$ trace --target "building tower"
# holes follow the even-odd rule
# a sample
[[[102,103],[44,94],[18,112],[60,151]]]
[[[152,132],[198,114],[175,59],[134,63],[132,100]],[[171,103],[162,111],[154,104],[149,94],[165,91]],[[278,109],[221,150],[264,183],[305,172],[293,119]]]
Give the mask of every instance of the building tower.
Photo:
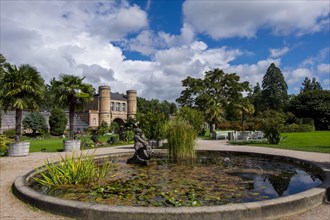
[[[99,125],[101,125],[102,121],[104,121],[108,123],[109,126],[111,124],[111,120],[110,101],[111,98],[110,95],[110,90],[111,92],[110,86],[100,86],[99,89]]]
[[[137,110],[137,91],[135,90],[127,90],[126,95],[127,93],[127,120],[130,117],[135,118]]]

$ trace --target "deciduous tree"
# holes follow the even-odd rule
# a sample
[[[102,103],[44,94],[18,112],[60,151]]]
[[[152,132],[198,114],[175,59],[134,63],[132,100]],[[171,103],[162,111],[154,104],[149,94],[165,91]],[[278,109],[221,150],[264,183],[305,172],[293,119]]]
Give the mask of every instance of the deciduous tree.
[[[224,117],[224,112],[228,107],[240,102],[243,97],[243,93],[250,90],[249,86],[249,82],[240,82],[240,77],[235,73],[225,74],[223,70],[215,69],[214,70],[206,72],[204,79],[188,77],[182,81],[182,85],[186,88],[181,92],[181,96],[176,100],[181,106],[188,106],[199,110],[205,113],[205,120],[212,124],[217,122]],[[210,126],[211,129],[214,126]]]

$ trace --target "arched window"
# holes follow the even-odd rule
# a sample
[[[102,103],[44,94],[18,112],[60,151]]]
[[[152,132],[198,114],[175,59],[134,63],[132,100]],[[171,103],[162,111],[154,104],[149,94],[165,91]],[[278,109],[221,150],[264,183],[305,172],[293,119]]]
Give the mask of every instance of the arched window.
[[[96,125],[96,118],[93,118],[93,120],[92,124],[95,125]]]
[[[126,103],[122,103],[122,111],[125,112],[126,112]]]
[[[111,101],[110,106],[111,111],[114,111],[114,102],[112,102]]]
[[[116,105],[116,111],[120,112],[121,108],[120,110],[120,106],[121,106],[119,102],[117,102]]]

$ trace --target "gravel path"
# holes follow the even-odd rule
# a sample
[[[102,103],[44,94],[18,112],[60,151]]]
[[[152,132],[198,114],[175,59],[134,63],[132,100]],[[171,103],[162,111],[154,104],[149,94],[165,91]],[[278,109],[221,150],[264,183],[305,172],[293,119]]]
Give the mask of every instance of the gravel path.
[[[59,155],[65,155],[65,153],[44,153],[40,152],[36,153],[32,153],[25,157],[0,157],[0,178],[1,182],[0,189],[0,220],[10,220],[14,219],[21,220],[27,220],[32,219],[37,220],[60,219],[71,219],[61,216],[52,214],[42,211],[24,203],[16,198],[11,191],[11,186],[17,176],[24,174],[33,169],[42,165],[46,158],[54,160],[58,159]],[[284,150],[257,147],[235,146],[228,145],[223,141],[210,141],[198,140],[198,149],[219,150],[224,150],[247,151],[279,155],[283,155],[306,159],[318,162],[324,167],[330,171],[330,154],[312,153],[302,152],[298,151]],[[283,220],[330,220],[330,205],[325,203],[306,212],[296,215],[280,219]],[[128,152],[133,151],[132,146],[120,146],[122,147],[100,148],[96,150],[95,154],[102,154],[120,152]]]

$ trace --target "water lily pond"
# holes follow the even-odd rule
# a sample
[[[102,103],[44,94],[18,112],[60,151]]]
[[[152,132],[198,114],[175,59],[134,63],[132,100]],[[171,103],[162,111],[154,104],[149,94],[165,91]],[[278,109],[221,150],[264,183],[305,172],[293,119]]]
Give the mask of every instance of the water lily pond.
[[[149,161],[148,166],[126,164],[126,160],[131,156],[110,157],[117,165],[115,171],[96,185],[66,186],[50,190],[32,182],[31,187],[42,193],[66,199],[121,206],[138,206],[169,207],[192,206],[208,206],[257,201],[281,197],[301,192],[321,184],[322,180],[320,173],[308,167],[272,157],[251,156],[225,152],[199,152],[196,160],[179,163],[173,163],[161,154],[157,155]]]

